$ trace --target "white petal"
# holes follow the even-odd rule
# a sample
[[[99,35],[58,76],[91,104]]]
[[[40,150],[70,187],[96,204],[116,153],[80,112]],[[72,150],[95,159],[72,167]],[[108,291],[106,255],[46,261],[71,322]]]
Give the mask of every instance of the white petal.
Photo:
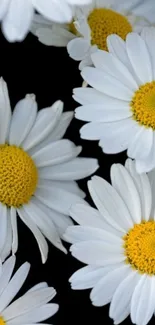
[[[24,39],[29,30],[30,26],[33,16],[34,11],[33,10],[32,1],[30,0],[24,1],[26,0],[10,0],[10,4],[4,20],[2,26],[4,34],[8,41],[12,42],[16,41],[20,41]]]
[[[83,202],[82,204],[77,204],[71,207],[70,214],[73,219],[79,224],[83,226],[87,226],[95,228],[100,228],[117,235],[121,237],[122,236],[122,232],[117,231],[116,229],[112,227],[105,221],[103,216],[100,214],[98,210],[91,207]]]
[[[154,312],[154,298],[155,282],[154,277],[151,277],[146,275],[142,275],[142,276],[134,291],[133,296],[131,302],[131,318],[133,322],[134,322],[138,325],[146,325],[149,321],[151,318]]]
[[[150,153],[147,158],[143,160],[138,160],[137,158],[136,163],[136,169],[138,173],[150,172],[151,170],[155,168],[155,134],[153,131],[153,140],[152,147]]]
[[[93,173],[98,169],[98,164],[96,159],[87,158],[83,158],[79,157],[81,158],[76,158],[71,160],[71,161],[58,165],[49,167],[44,167],[39,169],[39,174],[40,178],[45,179],[54,180],[67,181],[83,179],[83,178],[87,177]]]
[[[12,227],[10,217],[10,210],[8,207],[7,211],[7,215],[6,217],[7,221],[7,225],[6,236],[2,251],[1,252],[0,257],[2,261],[3,262],[10,254],[12,246]]]
[[[147,46],[151,59],[152,66],[153,80],[155,79],[155,63],[154,48],[153,43],[154,45],[155,35],[155,28],[153,27],[145,27],[147,28],[143,28],[141,35],[141,36],[144,40]]]
[[[0,142],[1,144],[6,142],[6,141],[8,134],[9,127],[10,123],[11,115],[11,110],[9,97],[7,85],[3,79],[2,77],[0,80]]]
[[[54,128],[59,120],[62,113],[63,107],[63,103],[60,101],[56,101],[52,106],[45,109],[43,109],[38,113],[36,121],[34,125],[29,134],[23,143],[23,147],[25,150],[29,150],[30,149],[46,138],[49,134]]]
[[[73,256],[82,262],[86,264],[90,264],[98,266],[104,266],[116,263],[119,263],[125,260],[125,255],[123,254],[123,250],[121,246],[117,245],[110,245],[105,243],[101,241],[81,241],[83,242],[78,242],[74,244],[70,247],[70,250]]]
[[[81,138],[85,139],[96,140],[101,139],[99,144],[102,148],[104,152],[109,153],[116,153],[121,152],[127,149],[130,139],[132,139],[139,129],[139,127],[131,118],[127,118],[119,121],[107,122],[106,123],[102,122],[93,122],[85,125],[80,129]]]
[[[63,113],[60,118],[57,122],[56,125],[52,131],[45,139],[29,150],[29,154],[32,155],[36,152],[40,150],[46,146],[47,145],[51,144],[52,142],[60,140],[64,135],[73,117],[73,112],[65,112],[67,113]]]
[[[26,279],[29,272],[30,266],[31,265],[27,262],[23,264],[14,275],[2,293],[0,297],[0,311],[2,315],[2,312],[9,304],[18,292],[22,286]]]
[[[80,88],[74,88],[73,91],[73,96],[74,100],[75,100],[82,105],[94,104],[99,105],[105,104],[103,103],[107,100],[114,101],[116,100],[92,88],[86,87],[87,88],[82,88],[82,87]]]
[[[27,293],[16,300],[9,306],[4,310],[2,314],[5,320],[6,319],[8,321],[13,318],[23,315],[28,312],[34,310],[34,308],[39,307],[40,307],[45,304],[52,299],[53,295],[53,288],[47,287],[48,288],[43,288],[39,290],[34,291]]]
[[[66,22],[70,22],[72,18],[72,11],[69,5],[64,0],[63,2],[60,0],[54,1],[44,0],[32,0],[32,2],[36,10],[40,13],[45,17],[50,20],[59,22],[63,23]]]
[[[40,290],[42,288],[47,288],[48,286],[49,285],[45,282],[41,282],[35,285],[31,288],[24,294],[28,294],[26,293],[30,292],[37,290]]]
[[[77,38],[70,41],[67,46],[67,50],[71,58],[75,60],[80,61],[84,59],[88,52],[90,48],[90,42],[82,38]]]
[[[33,95],[27,95],[26,97],[18,102],[14,109],[11,122],[9,134],[9,144],[11,145],[15,145],[20,146],[21,144],[27,136],[31,129],[35,121],[37,113],[37,104],[35,100],[35,96]]]
[[[2,20],[6,13],[7,12],[10,1],[11,0],[1,0],[0,7],[0,20]]]
[[[96,68],[103,70],[106,73],[114,77],[119,80],[130,89],[135,92],[138,88],[138,86],[132,75],[123,63],[113,55],[110,53],[106,51],[103,51],[99,50],[91,55],[92,60]]]
[[[117,35],[110,35],[107,37],[107,41],[108,51],[116,57],[128,68],[130,72],[133,72],[131,64],[129,58],[127,54],[125,41],[120,37]]]
[[[38,38],[40,42],[48,46],[66,47],[69,41],[77,37],[66,29],[56,24],[55,26],[54,24],[50,27],[52,28],[45,27],[45,25],[44,24],[42,28],[40,24],[39,25],[39,26],[35,32],[35,34]],[[35,26],[31,27],[34,28],[34,27]]]
[[[128,210],[133,221],[133,223],[140,223],[142,218],[141,211],[141,204],[139,194],[135,185],[132,178],[128,172],[122,165],[118,164],[113,164],[111,170],[111,176],[112,184],[119,194],[120,196],[123,200]]]
[[[43,179],[39,179],[38,182],[38,188],[45,188],[58,187],[58,188],[66,190],[68,192],[70,192],[78,195],[79,197],[84,198],[85,198],[86,194],[80,189],[76,181],[54,181]]]
[[[117,245],[123,245],[123,240],[115,235],[102,229],[89,227],[87,226],[69,226],[66,231],[63,237],[64,237],[65,240],[71,243],[73,243],[90,240],[99,240],[104,241],[107,243]]]
[[[13,272],[15,264],[16,259],[15,256],[11,256],[11,257],[6,260],[6,261],[2,266],[2,272],[0,278],[0,295],[2,294],[4,290],[7,286],[9,282]]]
[[[140,80],[141,84],[148,83],[146,82],[151,82],[153,79],[152,70],[151,65],[150,58],[146,45],[144,41],[138,34],[134,33],[131,33],[127,35],[126,42],[126,47],[129,58],[135,72]],[[145,61],[145,65],[144,63]]]
[[[94,104],[90,104],[86,105],[76,108],[75,112],[75,116],[76,118],[84,121],[101,122],[106,122],[117,121],[125,119],[133,115],[132,114],[132,113],[127,102],[119,101],[118,106],[116,102],[115,104],[112,103],[108,105],[106,102],[101,105]]]
[[[115,291],[120,283],[130,274],[131,270],[129,266],[127,265],[121,265],[121,266],[113,270],[103,277],[95,286],[91,292],[90,297],[93,305],[98,306],[103,306],[110,302],[112,298]]]
[[[63,139],[58,141],[57,141],[50,144],[36,152],[32,155],[32,158],[35,162],[38,168],[39,167],[43,167],[55,165],[63,163],[72,159],[76,157],[80,153],[82,149],[80,146],[78,147],[75,146],[74,143],[69,140]]]
[[[101,178],[96,176],[94,176],[91,181],[88,182],[88,187],[93,200],[100,212],[108,223],[115,228],[120,231],[125,232],[134,225],[130,214],[126,206],[121,197],[115,189],[108,182]]]
[[[72,205],[82,200],[79,196],[73,193],[71,193],[59,188],[38,188],[35,193],[36,198],[38,198],[42,203],[48,207],[57,211],[64,214],[69,215],[69,212]]]
[[[42,262],[45,263],[47,259],[48,253],[48,246],[46,241],[44,237],[37,227],[36,226],[29,217],[22,207],[21,208],[17,210],[19,215],[21,219],[32,232],[38,244],[40,251],[42,259]]]
[[[127,277],[120,283],[115,292],[113,296],[112,301],[110,307],[109,316],[115,320],[120,318],[122,314],[123,314],[127,307],[130,307],[130,304],[133,292],[137,283],[139,280],[141,275],[137,272],[131,269],[131,271]]]
[[[10,208],[10,213],[11,223],[13,236],[12,247],[12,252],[14,255],[17,251],[18,247],[18,236],[17,221],[17,216],[16,209],[13,207]]]
[[[49,304],[43,305],[34,309],[31,311],[23,314],[23,315],[15,317],[9,321],[7,321],[7,324],[10,325],[16,325],[27,324],[31,324],[44,321],[54,315],[58,310],[58,305],[53,303]],[[14,313],[14,310],[13,311]]]
[[[5,204],[4,206],[1,202],[0,204],[0,253],[1,253],[3,249],[6,244],[7,240],[7,222],[8,224],[7,208]]]
[[[111,96],[118,99],[129,101],[132,99],[134,93],[120,81],[112,76],[108,74],[103,72],[103,71],[96,68],[90,67],[85,67],[82,71],[81,76],[82,74],[83,79],[91,86],[95,88],[96,90],[100,91],[109,96]]]
[[[66,250],[64,249],[58,234],[55,226],[49,215],[45,213],[43,205],[39,203],[39,202],[35,197],[33,198],[32,198],[28,205],[24,205],[23,207],[24,211],[28,214],[30,219],[41,231],[48,240],[54,245],[58,248],[66,252]]]
[[[132,140],[129,145],[128,151],[127,152],[128,156],[132,158],[141,160],[146,159],[149,155],[151,151],[153,142],[153,132],[152,128],[147,128],[147,130],[145,126],[141,126],[139,129],[139,131]]]
[[[74,273],[69,280],[69,281],[71,284],[72,289],[76,290],[87,289],[93,288],[100,280],[106,274],[113,269],[114,266],[102,267],[98,267],[89,265],[82,268]]]
[[[128,170],[133,179],[139,194],[141,202],[142,218],[147,221],[149,220],[151,209],[152,203],[152,193],[150,184],[148,176],[144,173],[142,174],[138,174],[136,170],[135,163],[135,161],[130,160],[132,159],[127,159],[126,162],[125,166]],[[152,217],[154,214],[151,213]]]

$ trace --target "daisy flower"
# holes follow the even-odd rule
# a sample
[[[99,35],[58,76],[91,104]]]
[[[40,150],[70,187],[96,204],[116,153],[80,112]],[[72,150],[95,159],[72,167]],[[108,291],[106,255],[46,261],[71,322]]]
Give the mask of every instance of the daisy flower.
[[[139,173],[147,172],[155,168],[155,58],[153,45],[155,41],[155,27],[145,27],[140,35],[133,33],[128,34],[125,43],[121,38],[116,35],[109,36],[107,40],[108,52],[100,50],[92,55],[92,59],[95,67],[85,67],[82,72],[83,79],[93,88],[79,88],[74,90],[74,99],[82,105],[76,109],[76,118],[90,122],[81,128],[81,138],[91,140],[100,140],[99,144],[105,153],[113,154],[121,152],[127,149],[128,157],[136,159],[136,168]]]
[[[92,0],[1,0],[0,7],[0,19],[2,22],[2,28],[5,36],[10,42],[19,41],[23,40],[29,31],[35,10],[36,10],[48,19],[55,21],[61,22],[61,23],[69,21],[72,19],[72,6],[75,5],[87,4]]]
[[[48,247],[45,237],[55,246],[65,252],[67,251],[63,246],[60,239],[67,226],[71,224],[71,220],[68,215],[71,205],[83,198],[84,194],[78,187],[75,180],[81,179],[91,174],[99,167],[96,159],[82,158],[76,158],[81,151],[81,147],[76,147],[73,142],[66,139],[61,139],[72,119],[72,112],[63,113],[63,103],[59,101],[50,107],[43,109],[37,113],[37,105],[34,95],[28,95],[22,100],[18,102],[12,115],[11,111],[7,87],[6,83],[1,78],[0,83],[0,190],[0,232],[0,256],[3,261],[12,248],[12,254],[16,253],[18,246],[17,213],[23,221],[33,233],[38,243],[42,258],[43,263],[46,261],[48,253]]]
[[[0,325],[18,325],[38,323],[47,319],[54,315],[58,309],[58,305],[54,303],[47,303],[56,296],[56,292],[53,287],[48,287],[47,283],[43,282],[38,284],[33,287],[22,296],[16,300],[11,303],[14,298],[21,288],[27,277],[29,272],[30,266],[27,262],[22,265],[11,278],[14,269],[15,261],[15,256],[12,256],[3,264],[0,276]]]
[[[91,4],[87,6],[82,6],[74,9],[73,20],[70,24],[53,24],[43,20],[38,16],[36,16],[32,26],[33,33],[38,37],[41,42],[47,45],[62,46],[67,46],[68,53],[74,60],[81,61],[80,65],[80,69],[87,65],[92,65],[91,54],[98,49],[107,50],[106,40],[107,36],[114,33],[120,36],[124,41],[128,32],[135,31],[141,32],[142,26],[150,24],[146,20],[136,16],[135,13],[142,1],[138,0],[130,2],[125,0],[121,1],[111,0],[93,0]],[[145,16],[146,7],[148,6],[146,1],[145,5],[139,9],[141,16]],[[154,5],[153,2],[150,11],[152,9],[155,15]]]
[[[153,176],[144,173],[140,175],[136,172],[135,164],[132,160],[128,159],[125,167],[119,164],[114,164],[111,169],[111,179],[112,185],[100,177],[94,176],[88,183],[89,192],[97,208],[97,210],[85,204],[76,204],[71,210],[71,217],[81,225],[74,226],[70,226],[65,233],[65,239],[72,244],[70,249],[73,256],[82,262],[88,265],[75,272],[70,279],[72,288],[77,290],[86,289],[91,289],[90,298],[94,306],[103,306],[110,303],[110,308],[109,315],[114,320],[114,324],[118,324],[125,320],[129,315],[133,323],[139,325],[146,325],[149,321],[155,311],[154,297],[155,291],[155,202],[152,198],[155,190],[155,171],[153,181],[151,184],[148,178]]]

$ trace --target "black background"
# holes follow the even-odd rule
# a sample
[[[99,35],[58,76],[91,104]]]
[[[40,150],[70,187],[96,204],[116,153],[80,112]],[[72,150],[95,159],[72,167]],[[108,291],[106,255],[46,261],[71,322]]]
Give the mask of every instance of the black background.
[[[72,89],[81,86],[82,80],[78,67],[78,63],[70,59],[65,48],[61,48],[47,47],[39,43],[33,35],[29,34],[23,43],[8,43],[0,33],[0,74],[8,84],[9,92],[12,108],[14,107],[16,103],[28,93],[34,93],[40,109],[49,106],[56,100],[61,99],[64,103],[64,111],[73,111],[78,105],[72,98]],[[60,307],[58,313],[50,320],[44,322],[59,325],[77,324],[79,325],[92,324],[113,324],[113,321],[109,318],[108,313],[109,306],[99,308],[92,306],[89,297],[89,290],[77,291],[71,290],[68,280],[72,273],[84,265],[73,258],[70,254],[66,255],[51,245],[49,243],[49,253],[48,260],[45,265],[41,264],[39,249],[33,236],[25,225],[18,219],[19,241],[19,248],[17,254],[17,258],[16,269],[24,262],[27,261],[31,263],[31,267],[29,275],[23,287],[20,292],[22,295],[28,288],[41,281],[45,281],[56,289],[57,293],[54,302],[58,303]],[[74,119],[71,124],[65,136],[73,141],[78,145],[83,145],[82,156],[98,158],[100,167],[96,174],[110,181],[110,166],[114,163],[120,162],[124,164],[126,157],[125,153],[118,155],[107,155],[103,154],[96,141],[93,142],[81,140],[79,134],[79,130],[83,123]],[[79,182],[80,187],[87,192],[87,199],[92,205],[87,189],[87,181],[86,179]],[[126,319],[125,324],[130,324],[130,320]]]

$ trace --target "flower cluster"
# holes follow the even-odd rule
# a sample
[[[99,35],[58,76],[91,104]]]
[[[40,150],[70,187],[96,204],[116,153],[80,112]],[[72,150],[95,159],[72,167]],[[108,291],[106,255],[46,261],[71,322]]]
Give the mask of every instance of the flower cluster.
[[[42,43],[49,46],[66,47],[70,57],[79,62],[78,67],[84,82],[81,87],[73,89],[73,98],[79,105],[74,112],[63,112],[64,103],[59,100],[49,107],[38,110],[35,94],[28,94],[16,104],[15,108],[11,110],[8,88],[2,77],[0,81],[0,262],[0,325],[34,324],[46,320],[57,312],[58,305],[50,302],[57,292],[45,282],[37,284],[16,300],[12,301],[26,280],[30,266],[27,261],[13,274],[18,246],[18,217],[28,227],[37,241],[43,264],[48,258],[48,241],[62,252],[67,253],[64,241],[71,243],[70,252],[77,259],[86,265],[72,275],[69,281],[73,290],[91,289],[90,300],[94,306],[103,306],[110,303],[109,315],[117,325],[129,316],[135,325],[147,325],[155,311],[154,299],[155,289],[155,113],[155,0],[2,0],[0,4],[0,19],[3,33],[9,42],[22,41],[30,31]],[[98,170],[98,161],[94,158],[85,158],[81,156],[82,147],[77,145],[63,136],[74,117],[87,123],[80,130],[81,139],[98,140],[104,154],[115,154],[126,151],[128,157],[124,166],[120,164],[112,164],[110,172],[111,184],[97,175],[93,176],[88,182],[88,190],[96,208],[91,207],[85,200],[86,195],[80,188],[77,181],[88,177]]]

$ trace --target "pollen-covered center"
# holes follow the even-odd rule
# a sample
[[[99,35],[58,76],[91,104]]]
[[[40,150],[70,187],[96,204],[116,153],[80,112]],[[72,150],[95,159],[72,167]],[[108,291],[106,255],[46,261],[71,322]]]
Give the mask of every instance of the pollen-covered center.
[[[132,27],[126,17],[110,9],[102,8],[95,8],[89,15],[87,19],[91,30],[91,41],[92,45],[97,45],[99,49],[106,50],[107,50],[107,46],[106,41],[107,37],[112,34],[116,34],[120,36],[123,40],[125,40],[128,33],[132,32]]]
[[[150,127],[155,130],[155,81],[153,81],[141,86],[140,87],[135,93],[130,104],[131,109],[133,113],[133,118],[141,125],[143,125],[147,127]]]
[[[135,224],[133,228],[124,236],[124,244],[125,254],[127,258],[127,262],[131,264],[131,266],[138,270],[138,271],[142,273],[146,273],[150,275],[155,275],[155,221],[149,221],[147,222],[143,222],[140,224]]]
[[[0,317],[0,325],[5,325],[6,323],[3,317],[1,315]]]
[[[4,145],[0,145],[0,202],[10,207],[12,206],[17,207],[21,206],[23,204],[28,203],[31,197],[34,193],[37,185],[38,177],[38,172],[36,167],[31,157],[22,149],[18,147],[13,145],[10,146],[6,144]]]

